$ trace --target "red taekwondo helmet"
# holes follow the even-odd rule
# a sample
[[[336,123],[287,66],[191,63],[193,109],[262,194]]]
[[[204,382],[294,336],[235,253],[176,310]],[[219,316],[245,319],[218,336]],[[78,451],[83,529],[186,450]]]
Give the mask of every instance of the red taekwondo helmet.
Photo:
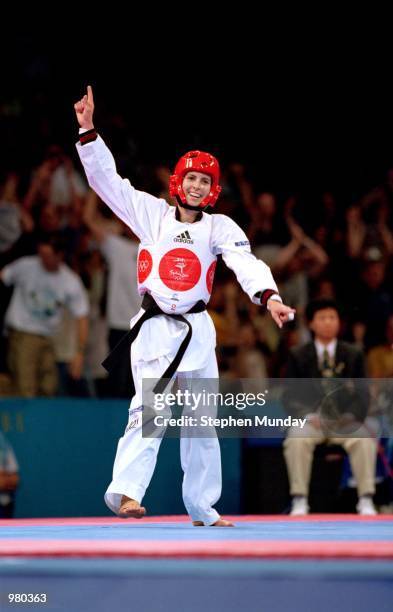
[[[208,153],[196,150],[197,151],[190,151],[180,158],[175,167],[174,174],[170,177],[169,188],[170,195],[176,198],[179,204],[187,208],[196,209],[187,204],[186,198],[182,186],[184,177],[187,173],[192,171],[204,173],[211,177],[211,188],[209,193],[197,207],[204,209],[208,206],[214,206],[222,189],[219,184],[220,176],[220,169],[219,164],[216,158]]]

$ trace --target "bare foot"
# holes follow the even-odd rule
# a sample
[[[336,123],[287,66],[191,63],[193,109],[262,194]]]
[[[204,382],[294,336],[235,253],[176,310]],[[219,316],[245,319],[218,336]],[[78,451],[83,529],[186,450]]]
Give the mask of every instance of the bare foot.
[[[121,501],[120,510],[119,508],[118,516],[121,518],[135,518],[139,519],[143,518],[146,514],[146,509],[139,504],[136,500],[129,498],[123,494]]]
[[[215,522],[212,526],[221,527],[234,527],[235,525],[229,521],[224,519],[219,519],[219,520]]]
[[[210,526],[223,527],[234,527],[235,525],[229,521],[228,521],[224,519],[220,519],[213,524]],[[196,527],[203,526],[204,526],[204,523],[201,521],[193,521],[193,526],[198,526]]]

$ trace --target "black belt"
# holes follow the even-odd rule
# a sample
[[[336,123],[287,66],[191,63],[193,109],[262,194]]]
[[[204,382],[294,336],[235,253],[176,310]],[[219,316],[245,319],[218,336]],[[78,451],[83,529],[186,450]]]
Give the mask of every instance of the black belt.
[[[192,335],[192,327],[188,320],[182,315],[163,312],[150,294],[146,293],[143,298],[142,307],[145,311],[132,328],[118,343],[102,363],[102,366],[109,372],[113,371],[124,359],[128,359],[131,370],[130,356],[131,344],[138,335],[143,323],[153,317],[161,314],[178,320],[186,324],[188,328],[187,334],[181,343],[179,348],[174,358],[152,391],[155,393],[162,393],[168,383],[164,379],[171,379],[175,373],[190,342]],[[201,299],[185,314],[202,312],[206,310],[206,304]],[[132,381],[131,398],[135,393],[135,386]]]

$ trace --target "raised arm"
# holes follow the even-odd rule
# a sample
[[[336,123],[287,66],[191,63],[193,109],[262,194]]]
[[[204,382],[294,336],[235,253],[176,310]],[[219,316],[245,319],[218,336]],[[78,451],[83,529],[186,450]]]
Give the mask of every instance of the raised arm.
[[[98,198],[96,194],[93,190],[89,190],[89,191],[86,197],[85,205],[83,215],[83,220],[85,224],[93,235],[96,240],[100,243],[104,241],[108,234],[108,232],[99,221],[97,217],[97,204]]]
[[[170,206],[164,200],[135,189],[130,183],[128,179],[123,179],[117,172],[115,161],[111,153],[100,136],[96,133],[93,120],[94,106],[92,87],[88,85],[87,92],[74,106],[76,115],[80,128],[80,139],[77,145],[77,150],[85,171],[90,186],[98,195],[124,223],[130,227],[140,240],[154,241],[158,238],[161,220]]]

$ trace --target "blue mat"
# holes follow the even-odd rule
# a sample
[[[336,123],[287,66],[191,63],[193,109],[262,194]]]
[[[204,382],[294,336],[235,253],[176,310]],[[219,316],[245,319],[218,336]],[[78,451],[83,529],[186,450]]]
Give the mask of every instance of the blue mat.
[[[50,525],[3,527],[0,533],[0,539],[13,539],[17,538],[77,540],[81,539],[102,540],[146,540],[169,541],[173,540],[196,541],[217,541],[240,540],[249,541],[258,540],[281,541],[294,541],[298,540],[311,541],[393,541],[393,522],[388,520],[353,522],[345,521],[297,522],[284,520],[277,522],[238,522],[235,529],[207,529],[195,528],[189,523],[127,523],[107,525],[92,525],[80,526],[76,525],[58,526]]]

